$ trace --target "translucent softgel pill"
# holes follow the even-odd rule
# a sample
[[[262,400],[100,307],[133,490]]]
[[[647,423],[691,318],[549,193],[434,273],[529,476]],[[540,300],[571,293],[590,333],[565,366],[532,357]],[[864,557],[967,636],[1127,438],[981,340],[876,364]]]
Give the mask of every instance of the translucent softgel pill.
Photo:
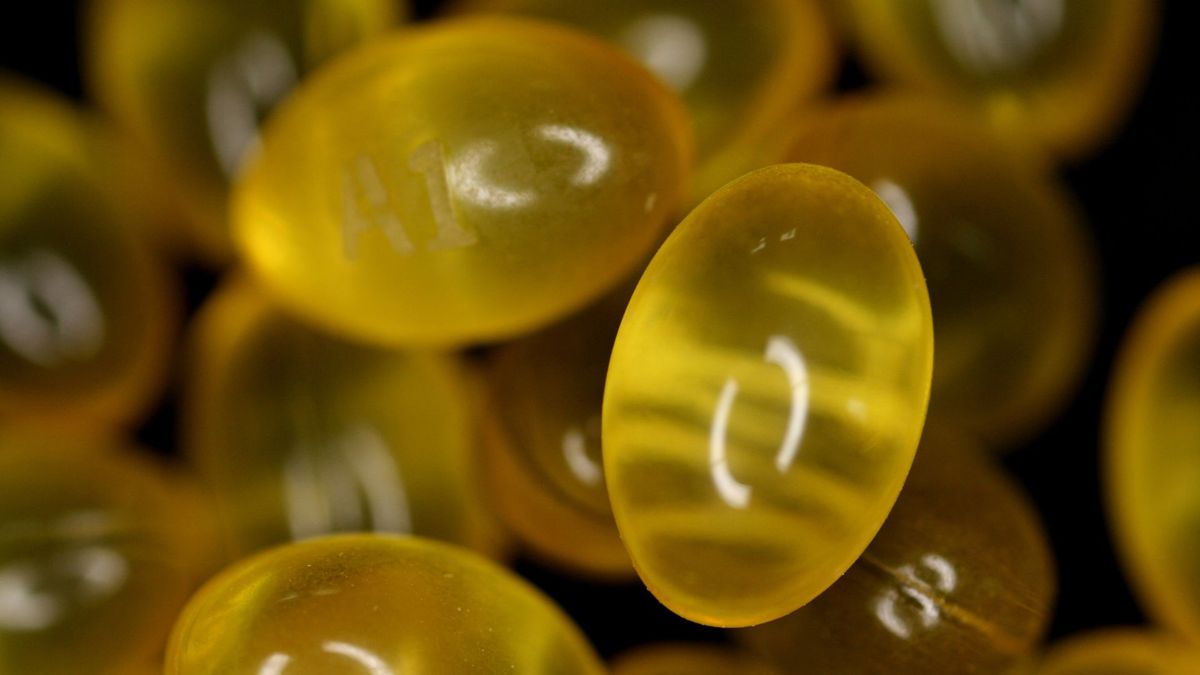
[[[1014,2],[1010,0],[853,0],[844,8],[863,57],[871,69],[887,78],[928,92],[954,96],[970,104],[1004,131],[1031,138],[1060,155],[1079,156],[1106,140],[1123,119],[1138,92],[1155,30],[1158,3],[1123,0],[1062,0]]]
[[[723,645],[709,644],[667,643],[642,647],[622,654],[612,663],[611,675],[732,675],[779,675],[770,666],[741,651]]]
[[[799,608],[828,587],[854,562],[881,526],[905,479],[921,432],[929,391],[933,345],[928,294],[913,248],[890,210],[865,186],[839,171],[808,165],[781,165],[758,170],[721,189],[692,212],[658,251],[638,285],[617,336],[606,385],[603,414],[604,464],[612,506],[621,535],[644,582],[667,607],[696,622],[741,627],[777,618]]]
[[[548,598],[509,572],[463,550],[417,538],[376,535],[346,535],[288,545],[243,561],[213,580],[193,598],[176,625],[167,658],[166,675],[327,675],[331,673],[475,675],[601,675],[603,667],[581,633]]]
[[[602,36],[625,49],[683,97],[692,121],[700,163],[693,191],[696,202],[740,174],[768,163],[761,158],[782,121],[831,82],[836,63],[831,26],[818,2],[811,0],[725,0],[717,3],[686,0],[468,0],[461,5],[473,9],[521,13],[563,22]]]
[[[1168,634],[1140,628],[1110,628],[1076,636],[1052,647],[1042,663],[1031,671],[1036,675],[1183,675],[1200,672],[1200,651],[1193,645],[1186,645]]]
[[[538,556],[563,568],[599,576],[625,576],[633,574],[628,555],[618,535],[605,488],[601,449],[601,410],[606,373],[614,338],[633,286],[624,283],[618,290],[584,311],[535,334],[496,349],[488,371],[488,475],[499,513],[517,536]]]
[[[1195,414],[1200,407],[1200,269],[1192,269],[1173,278],[1151,296],[1136,317],[1116,360],[1107,409],[1105,470],[1109,505],[1118,545],[1132,585],[1150,614],[1166,625],[1200,639],[1200,490],[1200,415]]]
[[[110,167],[99,155],[101,128],[64,102],[26,85],[0,77],[0,416],[36,417],[53,424],[112,423],[129,421],[143,411],[165,375],[169,340],[174,331],[175,310],[166,275],[135,234],[107,179]]]
[[[15,435],[0,431],[0,673],[16,675],[120,675],[160,654],[170,625],[185,600],[192,580],[190,535],[195,524],[184,520],[164,477],[151,465],[145,464],[125,448],[116,448],[97,442],[95,448]]]
[[[95,96],[152,158],[165,168],[188,216],[197,243],[211,256],[223,257],[229,254],[227,206],[229,183],[258,144],[259,124],[307,73],[336,53],[386,29],[403,15],[404,0],[91,0],[87,24],[89,80]]]
[[[811,603],[785,618],[739,632],[744,642],[756,648],[787,673],[837,673],[915,675],[939,673],[1002,673],[1028,655],[1041,638],[1050,615],[1055,588],[1054,572],[1048,543],[1031,502],[996,468],[984,462],[982,451],[960,436],[927,427],[908,480],[884,526],[860,558],[841,579]]]
[[[483,499],[483,482],[477,479],[476,434],[462,373],[452,357],[372,348],[346,343],[308,328],[269,305],[258,289],[238,280],[221,290],[202,311],[193,338],[184,423],[188,453],[215,499],[232,554],[242,554],[271,545],[334,532],[381,531],[418,534],[484,549],[498,541]]]
[[[612,47],[564,28],[516,19],[453,20],[399,33],[355,51],[303,85],[268,127],[261,156],[248,172],[235,199],[236,235],[249,263],[284,303],[326,327],[371,340],[398,343],[456,343],[505,337],[537,327],[578,308],[616,283],[648,254],[683,189],[690,149],[682,105],[652,75]]]
[[[1061,407],[1073,390],[1092,349],[1097,301],[1095,262],[1092,244],[1068,195],[1032,156],[1007,146],[960,108],[908,96],[889,95],[859,98],[815,113],[797,124],[798,133],[786,152],[787,159],[827,165],[846,172],[868,185],[890,206],[912,239],[929,285],[938,351],[929,414],[981,435],[993,445],[1011,445],[1038,431]]]

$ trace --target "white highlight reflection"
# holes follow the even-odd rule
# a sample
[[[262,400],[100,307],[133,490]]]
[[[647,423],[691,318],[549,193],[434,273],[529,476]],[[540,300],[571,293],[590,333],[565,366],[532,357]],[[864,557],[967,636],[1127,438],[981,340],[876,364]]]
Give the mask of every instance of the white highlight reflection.
[[[914,565],[904,565],[895,571],[901,579],[901,587],[889,587],[874,602],[874,613],[884,627],[902,639],[910,639],[917,624],[928,630],[940,620],[941,612],[932,595],[925,590],[928,586],[921,581]],[[921,558],[921,565],[933,573],[932,588],[943,593],[952,592],[957,586],[957,573],[952,564],[944,558],[935,554],[927,554]],[[917,606],[915,621],[905,618],[902,611],[901,594]]]
[[[258,147],[260,112],[273,106],[291,90],[297,81],[297,72],[286,46],[278,37],[262,32],[256,32],[247,36],[231,56],[215,64],[209,74],[205,111],[214,151],[223,170],[230,176],[234,176],[245,158]]]
[[[276,652],[270,655],[259,668],[257,675],[281,675],[292,660],[290,656],[286,654]]]
[[[586,441],[584,433],[575,427],[565,432],[562,443],[563,455],[568,467],[575,476],[586,485],[594,486],[598,484],[602,477],[602,467],[589,457],[586,450]]]
[[[563,125],[545,125],[538,128],[538,134],[547,140],[563,143],[578,149],[584,155],[584,161],[572,179],[573,183],[580,186],[587,186],[595,184],[607,173],[611,162],[611,151],[601,138],[585,130]]]
[[[1021,65],[1029,60],[1061,31],[1065,12],[1064,0],[933,0],[932,7],[936,23],[950,52],[961,63],[980,73],[992,74]]]
[[[895,216],[908,236],[912,244],[916,245],[918,238],[919,218],[911,198],[905,189],[898,184],[886,179],[878,179],[871,185],[872,189],[889,208]]]
[[[54,252],[40,249],[30,252],[25,259],[0,263],[0,336],[13,351],[31,362],[44,367],[53,367],[72,360],[81,361],[94,356],[102,346],[106,331],[105,320],[95,296],[79,272],[71,263]]]
[[[394,671],[381,659],[376,655],[360,647],[339,641],[331,641],[323,644],[323,648],[326,652],[347,657],[361,665],[372,675],[395,675]]]
[[[0,570],[0,629],[11,631],[36,631],[43,630],[55,624],[61,615],[62,609],[60,601],[45,591],[40,591],[42,573],[32,562],[21,561],[13,563]]]
[[[676,90],[685,90],[697,80],[707,60],[707,46],[704,33],[694,22],[680,16],[663,14],[645,16],[631,24],[620,36],[619,42],[643,64]]]
[[[59,553],[44,561],[23,560],[11,563],[0,570],[0,629],[15,631],[41,631],[54,626],[66,617],[73,604],[92,604],[106,600],[116,594],[128,578],[130,565],[123,556],[111,549],[97,545]]]

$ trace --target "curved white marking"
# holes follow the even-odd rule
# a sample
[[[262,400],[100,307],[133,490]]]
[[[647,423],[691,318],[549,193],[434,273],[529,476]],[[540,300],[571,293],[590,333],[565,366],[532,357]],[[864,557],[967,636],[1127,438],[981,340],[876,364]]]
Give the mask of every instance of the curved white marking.
[[[69,360],[83,360],[94,356],[102,346],[106,331],[105,320],[97,299],[78,271],[71,263],[54,252],[38,249],[29,253],[26,259],[9,262],[0,266],[0,335],[13,351],[31,362],[46,367],[52,367]]]
[[[340,445],[349,467],[363,491],[366,505],[370,512],[372,530],[377,531],[403,533],[412,533],[412,524],[409,504],[400,467],[393,457],[385,440],[374,428],[364,425],[353,427],[342,439]],[[356,523],[347,523],[348,527],[362,527],[361,516]]]
[[[719,396],[715,410],[709,440],[709,457],[710,471],[715,487],[725,502],[735,508],[745,508],[749,503],[751,488],[735,479],[729,470],[727,457],[726,442],[728,422],[732,407],[738,391],[738,383],[730,377],[725,383]]]
[[[323,644],[323,649],[328,653],[344,656],[354,661],[369,671],[370,675],[395,675],[394,671],[378,656],[361,647],[338,641],[330,641]]]
[[[259,144],[259,112],[276,104],[297,82],[297,72],[287,48],[279,38],[263,32],[256,32],[247,36],[231,56],[216,63],[209,73],[205,104],[205,112],[214,151],[223,170],[230,176],[235,175],[245,159]]]
[[[897,608],[898,594],[895,589],[889,588],[875,600],[874,613],[884,627],[897,636],[903,639],[911,638],[911,629],[898,613]]]
[[[685,90],[696,81],[706,64],[708,52],[705,34],[697,24],[681,16],[668,14],[654,14],[635,20],[620,36],[619,41],[634,56],[675,90]]]
[[[502,209],[516,209],[530,204],[538,196],[534,191],[510,189],[487,180],[485,169],[489,161],[500,149],[494,141],[485,140],[469,145],[448,163],[446,171],[449,181],[457,195],[462,199],[483,207]]]
[[[9,631],[41,631],[54,625],[61,617],[63,608],[61,602],[51,594],[43,590],[47,586],[42,579],[42,574],[35,563],[21,561],[12,563],[0,570],[0,628]]]
[[[257,675],[281,675],[292,660],[290,655],[276,652],[270,655],[259,668]]]
[[[887,179],[878,179],[871,185],[872,189],[889,208],[897,219],[913,244],[917,244],[919,218],[910,196],[900,185]]]
[[[923,556],[922,561],[924,565],[936,574],[935,587],[944,592],[949,592],[954,590],[957,585],[957,572],[951,563],[941,556],[933,553]]]
[[[778,365],[785,373],[788,379],[791,392],[791,403],[785,435],[776,458],[776,467],[782,473],[788,470],[794,460],[802,440],[808,414],[810,392],[809,378],[805,361],[800,351],[791,340],[784,336],[775,335],[768,340],[765,356],[765,361]]]
[[[571,180],[575,185],[584,186],[595,184],[607,173],[611,163],[611,151],[602,138],[588,131],[564,125],[543,125],[538,130],[539,135],[548,140],[567,144],[579,150],[584,155],[584,161]]]
[[[935,21],[948,49],[959,62],[985,75],[993,74],[1022,65],[1030,59],[1062,29],[1065,12],[1064,0],[935,0],[932,7]]]
[[[590,458],[586,451],[586,442],[584,433],[576,428],[571,428],[565,432],[562,443],[563,455],[568,467],[579,480],[588,485],[597,485],[602,477],[602,467]]]

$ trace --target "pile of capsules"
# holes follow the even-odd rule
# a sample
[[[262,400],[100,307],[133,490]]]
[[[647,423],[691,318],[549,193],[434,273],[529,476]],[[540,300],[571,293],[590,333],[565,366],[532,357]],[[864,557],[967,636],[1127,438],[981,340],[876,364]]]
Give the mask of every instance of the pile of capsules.
[[[93,113],[9,75],[0,80],[0,674],[345,675],[658,675],[855,673],[1200,674],[1200,272],[1185,273],[1154,295],[1130,328],[1111,383],[1103,453],[1112,524],[1129,577],[1154,626],[1104,632],[1041,648],[1056,586],[1049,546],[1030,501],[992,458],[1042,430],[1073,394],[1096,332],[1097,273],[1088,232],[1056,174],[1111,138],[1136,100],[1157,29],[1157,5],[1133,0],[850,0],[480,0],[452,3],[437,20],[401,25],[408,13],[396,0],[96,0],[86,5],[84,59]],[[724,643],[647,647],[606,664],[555,602],[503,566],[518,551],[581,579],[639,581],[666,607],[691,622],[731,629]],[[130,436],[171,380],[180,393],[176,461],[131,448]],[[170,269],[185,257],[224,271],[218,288],[191,314]],[[883,86],[843,97],[832,93],[843,40]]]

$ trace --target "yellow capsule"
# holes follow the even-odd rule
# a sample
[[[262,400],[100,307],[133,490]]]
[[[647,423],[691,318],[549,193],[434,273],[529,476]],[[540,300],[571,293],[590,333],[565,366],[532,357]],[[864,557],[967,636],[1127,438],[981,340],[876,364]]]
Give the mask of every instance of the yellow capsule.
[[[885,525],[860,558],[840,580],[806,606],[782,619],[739,632],[738,637],[768,658],[786,673],[877,673],[925,675],[932,673],[1002,673],[1032,652],[1042,636],[1051,611],[1055,588],[1052,558],[1034,507],[1016,485],[982,457],[983,452],[963,437],[927,427],[908,479]]]
[[[680,643],[676,644],[660,644],[639,648],[623,654],[614,661],[611,668],[611,675],[777,675],[775,670],[751,656],[726,646],[696,643],[692,644]]]
[[[90,85],[102,105],[169,175],[192,227],[191,235],[206,255],[221,260],[230,254],[227,209],[229,182],[258,143],[258,124],[307,73],[336,53],[385,30],[404,16],[404,0],[91,0],[86,25]]]
[[[615,519],[635,567],[651,591],[669,608],[692,621],[721,626],[748,626],[787,615],[826,589],[853,563],[881,527],[907,475],[923,424],[929,392],[933,347],[928,294],[912,245],[887,207],[864,185],[833,169],[795,164],[764,168],[733,182],[706,200],[672,233],[642,276],[620,327],[610,364],[603,406],[604,466]]]
[[[197,550],[190,540],[192,523],[184,518],[162,473],[126,448],[95,442],[92,447],[6,433],[0,437],[0,673],[48,675],[120,675],[160,654],[170,626],[195,581],[190,555]]]
[[[470,404],[458,364],[448,356],[400,352],[351,344],[317,333],[270,306],[258,290],[243,281],[222,289],[203,310],[195,331],[184,424],[188,454],[214,499],[231,553],[236,557],[274,544],[336,532],[371,531],[413,533],[491,551],[498,540],[482,496],[482,482],[476,474],[476,436]]]
[[[852,33],[869,68],[885,78],[931,93],[953,96],[977,109],[1001,131],[1037,142],[1057,156],[1072,159],[1093,151],[1111,136],[1127,115],[1138,93],[1156,30],[1158,2],[1119,0],[1056,0],[1049,2],[1011,2],[1007,0],[854,0],[845,6]]]
[[[329,329],[384,343],[457,343],[502,338],[535,329],[586,304],[620,281],[649,253],[686,182],[689,148],[683,107],[650,74],[612,47],[568,30],[534,22],[496,18],[457,20],[405,31],[353,52],[303,86],[267,127],[262,155],[250,168],[235,197],[236,236],[250,264],[283,303]]]
[[[937,352],[929,414],[983,437],[991,447],[1011,446],[1035,433],[1058,412],[1072,393],[1089,358],[1096,329],[1097,286],[1093,247],[1071,200],[1037,159],[1008,147],[959,108],[909,96],[871,96],[826,109],[803,121],[786,154],[787,160],[818,163],[847,172],[871,187],[892,209],[912,239],[927,280],[933,309]]]
[[[605,670],[583,636],[564,614],[542,594],[507,571],[464,550],[415,537],[372,535],[342,535],[283,546],[243,561],[215,578],[192,599],[175,627],[167,657],[166,675],[322,675],[355,672],[389,675],[423,673],[489,675],[600,675]]]
[[[1110,628],[1076,636],[1053,647],[1045,659],[1033,672],[1037,675],[1183,675],[1200,672],[1200,650],[1177,641],[1167,634],[1132,628]]]
[[[832,29],[820,2],[813,0],[725,0],[719,3],[682,0],[466,0],[462,8],[483,11],[500,11],[536,16],[562,22],[599,35],[622,47],[682,96],[693,124],[699,164],[692,190],[692,201],[697,202],[727,182],[766,163],[780,125],[800,106],[826,88],[833,79],[836,61]]]
[[[0,290],[0,417],[33,418],[54,426],[87,426],[130,422],[144,410],[164,379],[177,312],[168,276],[134,232],[108,181],[110,165],[100,154],[103,132],[94,122],[51,95],[15,81],[0,78]]]
[[[1117,357],[1109,393],[1105,433],[1107,444],[1104,468],[1109,509],[1118,547],[1132,585],[1148,612],[1161,623],[1194,638],[1200,638],[1200,546],[1196,537],[1200,515],[1200,415],[1195,414],[1200,406],[1200,269],[1191,269],[1173,278],[1153,294],[1137,316]]]
[[[496,349],[488,371],[487,441],[488,477],[498,511],[512,531],[538,556],[555,565],[594,576],[617,577],[633,575],[632,567],[613,520],[604,481],[600,438],[601,410],[606,373],[612,345],[631,290],[627,285],[588,309],[535,334]]]

